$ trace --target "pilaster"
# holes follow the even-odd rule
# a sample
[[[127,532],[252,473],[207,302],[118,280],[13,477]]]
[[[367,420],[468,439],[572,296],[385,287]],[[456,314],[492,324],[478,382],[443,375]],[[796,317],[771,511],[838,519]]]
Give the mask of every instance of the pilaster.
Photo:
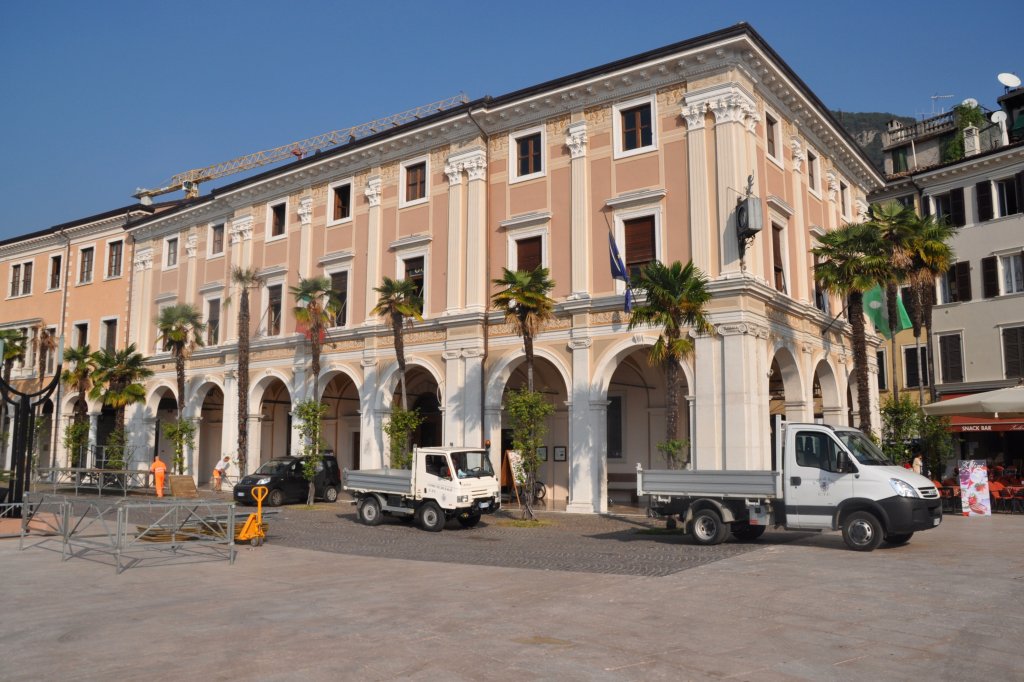
[[[299,277],[308,278],[312,273],[312,212],[313,198],[310,194],[300,198],[297,214],[300,220],[300,244]]]
[[[462,437],[462,426],[465,408],[463,391],[459,390],[463,385],[464,378],[462,370],[461,351],[456,349],[442,351],[442,357],[444,361],[444,385],[443,436],[442,445],[450,444],[459,445],[463,444]]]
[[[463,224],[462,193],[462,179],[463,169],[457,157],[451,157],[446,164],[444,170],[449,183],[447,246],[448,251],[447,268],[445,314],[454,314],[460,310],[462,302],[463,286],[463,270],[461,266],[464,256],[463,245],[465,228]]]
[[[470,312],[485,312],[487,307],[487,285],[484,254],[486,242],[486,182],[487,160],[485,152],[481,149],[466,154],[463,166],[468,176],[467,231],[465,268],[466,280],[465,309]]]
[[[589,233],[589,212],[587,202],[587,161],[586,157],[587,135],[586,121],[578,121],[568,126],[566,144],[570,151],[571,197],[571,292],[568,298],[572,300],[589,298],[591,271]]]
[[[710,214],[706,132],[705,125],[706,102],[684,106],[682,113],[687,125],[687,173],[689,188],[690,234],[691,240],[691,257],[695,265],[708,276],[717,275],[710,270],[711,258],[711,233],[712,229]]]
[[[791,269],[790,275],[793,279],[793,290],[789,293],[796,299],[813,304],[813,288],[810,283],[809,271],[811,266],[809,260],[808,231],[804,216],[804,199],[805,193],[802,186],[802,166],[805,159],[805,153],[800,139],[794,135],[791,139],[791,146],[793,162],[792,185],[792,195],[794,199],[793,214],[790,224],[789,229],[795,232],[795,252],[794,265]]]
[[[367,245],[366,282],[366,314],[365,325],[371,325],[376,324],[377,318],[371,311],[376,307],[377,295],[373,288],[380,285],[381,243],[381,213],[382,181],[380,175],[373,175],[368,178],[364,193],[369,203]]]
[[[375,357],[362,357],[363,380],[359,392],[360,406],[360,468],[380,468],[384,463],[382,455],[383,451],[383,433],[381,417],[376,405],[378,374],[377,361]]]
[[[606,499],[606,475],[599,475],[604,457],[598,452],[600,443],[606,451],[606,440],[594,441],[593,419],[597,416],[592,408],[589,383],[592,340],[590,336],[574,336],[568,344],[572,355],[572,375],[571,398],[569,408],[569,450],[568,457],[570,498],[567,511],[577,513],[592,513],[599,510],[598,500]],[[603,401],[606,410],[607,401]]]

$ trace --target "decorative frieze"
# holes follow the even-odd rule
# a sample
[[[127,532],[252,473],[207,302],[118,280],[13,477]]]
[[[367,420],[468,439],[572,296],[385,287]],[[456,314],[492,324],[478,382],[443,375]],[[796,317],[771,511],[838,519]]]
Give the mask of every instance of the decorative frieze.
[[[230,230],[231,245],[237,244],[242,241],[249,241],[252,237],[254,217],[250,214],[235,218],[232,222]]]
[[[798,173],[802,172],[802,166],[805,159],[805,153],[801,139],[797,136],[793,135],[790,140],[794,172]]]
[[[136,271],[152,270],[153,262],[153,248],[145,248],[136,252],[133,262]]]
[[[198,236],[195,233],[188,235],[185,245],[186,255],[188,259],[195,259],[197,252],[198,240]]]
[[[715,326],[715,332],[721,336],[742,335],[749,335],[764,339],[769,338],[769,331],[768,327],[747,322],[731,322],[722,324]]]
[[[312,211],[313,198],[310,196],[301,197],[299,204],[298,213],[301,225],[310,225],[312,221],[312,217],[313,209]]]
[[[586,153],[587,139],[587,125],[585,121],[580,121],[569,125],[566,137],[566,146],[570,149],[571,158],[574,159],[585,157]]]
[[[828,190],[828,199],[831,201],[835,201],[839,190],[839,183],[838,178],[834,170],[830,169],[826,171],[826,175]]]
[[[366,184],[364,193],[371,207],[379,207],[381,202],[382,190],[382,179],[380,175],[368,177]]]

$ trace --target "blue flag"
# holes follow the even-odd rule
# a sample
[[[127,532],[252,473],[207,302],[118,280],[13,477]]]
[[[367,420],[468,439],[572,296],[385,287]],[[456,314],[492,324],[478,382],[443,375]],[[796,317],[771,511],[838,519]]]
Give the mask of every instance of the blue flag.
[[[612,278],[623,281],[626,285],[624,308],[625,312],[630,312],[632,307],[632,299],[630,281],[628,272],[619,253],[613,234],[609,230],[609,238],[610,266]]]

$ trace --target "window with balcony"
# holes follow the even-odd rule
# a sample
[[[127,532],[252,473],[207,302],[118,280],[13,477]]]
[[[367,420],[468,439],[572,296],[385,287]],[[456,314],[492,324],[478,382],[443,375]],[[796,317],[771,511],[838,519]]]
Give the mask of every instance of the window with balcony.
[[[963,356],[960,334],[946,334],[939,337],[939,363],[941,381],[945,383],[958,383],[964,380]]]

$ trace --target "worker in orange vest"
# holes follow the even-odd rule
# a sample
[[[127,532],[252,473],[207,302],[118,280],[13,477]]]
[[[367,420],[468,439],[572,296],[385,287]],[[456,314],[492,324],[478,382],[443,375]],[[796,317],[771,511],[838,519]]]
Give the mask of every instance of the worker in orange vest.
[[[164,481],[167,468],[166,464],[160,459],[159,454],[156,454],[150,468],[151,472],[154,473],[156,493],[158,497],[164,497],[163,493]]]

